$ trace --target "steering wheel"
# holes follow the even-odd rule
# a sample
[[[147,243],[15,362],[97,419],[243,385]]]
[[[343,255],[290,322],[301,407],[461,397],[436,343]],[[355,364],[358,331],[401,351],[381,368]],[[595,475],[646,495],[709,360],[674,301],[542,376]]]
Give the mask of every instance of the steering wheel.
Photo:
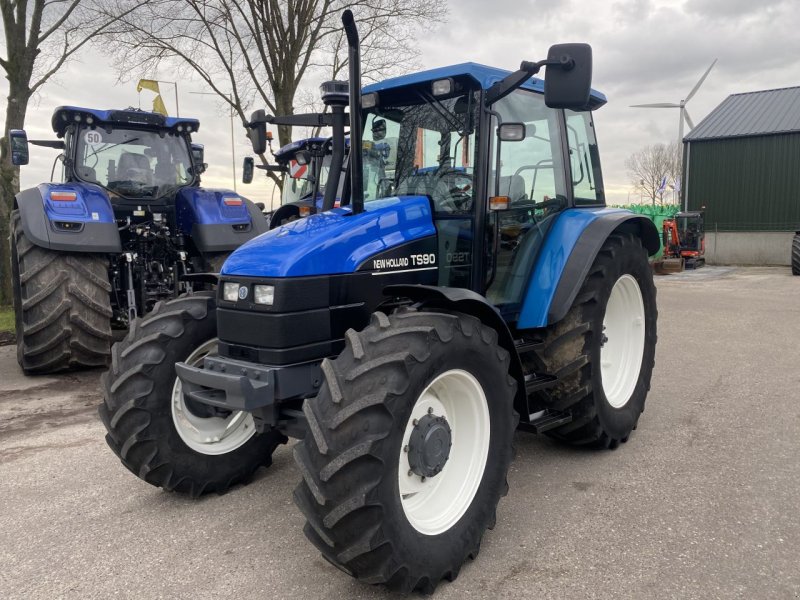
[[[472,177],[462,170],[451,167],[441,167],[433,174],[437,178],[436,187],[439,196],[444,200],[442,203],[449,212],[467,212],[471,210],[473,198],[472,195]],[[453,182],[447,182],[444,181],[445,176],[453,176]],[[465,182],[464,184],[459,186],[457,183],[458,178]],[[446,193],[441,192],[442,187],[446,187],[447,191]]]

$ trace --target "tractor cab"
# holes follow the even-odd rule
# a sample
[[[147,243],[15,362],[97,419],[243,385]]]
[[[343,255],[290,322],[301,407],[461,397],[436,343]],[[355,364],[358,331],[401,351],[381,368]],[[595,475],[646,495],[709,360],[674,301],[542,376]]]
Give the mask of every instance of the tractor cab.
[[[116,198],[143,203],[156,203],[175,194],[180,188],[193,184],[203,169],[202,156],[198,148],[192,148],[191,135],[200,128],[197,119],[183,119],[137,110],[99,110],[74,107],[59,107],[54,113],[52,120],[53,129],[61,140],[65,182],[87,183],[97,185]],[[201,161],[196,163],[195,156]]]

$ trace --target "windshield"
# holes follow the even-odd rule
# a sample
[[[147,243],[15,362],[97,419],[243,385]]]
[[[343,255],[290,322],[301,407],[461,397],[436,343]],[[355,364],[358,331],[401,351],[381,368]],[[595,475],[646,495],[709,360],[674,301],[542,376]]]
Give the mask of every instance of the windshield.
[[[174,133],[121,128],[88,128],[78,132],[75,171],[80,179],[98,184],[125,197],[138,198],[159,198],[193,181],[191,157],[186,139],[182,136]]]
[[[421,90],[406,96],[402,104],[384,104],[369,111],[366,116],[363,140],[365,201],[396,195],[426,195],[431,197],[436,211],[446,213],[471,213],[474,183],[473,174],[477,146],[475,129],[477,105],[477,94],[468,94],[440,100]]]

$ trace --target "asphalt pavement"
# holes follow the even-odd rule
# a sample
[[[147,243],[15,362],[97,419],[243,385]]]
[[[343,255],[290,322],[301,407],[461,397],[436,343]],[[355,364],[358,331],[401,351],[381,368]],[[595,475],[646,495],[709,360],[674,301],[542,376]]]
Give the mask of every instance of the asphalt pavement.
[[[788,268],[705,268],[693,273],[658,277],[659,333],[656,367],[646,410],[629,442],[615,451],[584,451],[525,433],[516,436],[517,457],[510,470],[510,494],[499,505],[497,527],[486,534],[479,557],[464,567],[456,582],[440,584],[434,598],[731,598],[800,599],[800,277],[792,277]],[[299,478],[288,446],[278,449],[273,466],[260,472],[250,485],[196,501],[153,488],[126,471],[106,445],[95,407],[100,402],[99,371],[28,379],[18,370],[12,346],[0,347],[0,598],[395,598],[383,589],[362,585],[327,564],[302,535],[303,520],[290,495]]]

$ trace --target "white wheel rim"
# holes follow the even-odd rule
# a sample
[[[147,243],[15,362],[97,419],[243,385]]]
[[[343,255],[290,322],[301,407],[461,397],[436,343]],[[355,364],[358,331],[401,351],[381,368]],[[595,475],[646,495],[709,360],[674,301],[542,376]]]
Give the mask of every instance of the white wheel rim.
[[[603,332],[605,339],[600,351],[601,375],[604,394],[610,405],[615,408],[621,408],[627,404],[634,392],[640,373],[645,344],[645,318],[644,305],[640,288],[635,278],[626,273],[619,278],[612,289],[606,308],[603,323]]]
[[[186,404],[182,389],[182,381],[176,377],[171,398],[171,407],[174,426],[180,437],[187,446],[196,452],[207,455],[222,455],[236,450],[252,438],[256,431],[252,415],[243,411],[235,411],[224,417],[202,417],[192,413]],[[184,362],[192,366],[200,364],[207,355],[216,352],[218,340],[214,338],[196,349]]]
[[[416,401],[406,426],[400,450],[398,479],[401,502],[407,520],[418,532],[428,535],[437,535],[450,529],[465,513],[471,504],[483,478],[490,443],[490,420],[486,396],[482,387],[474,376],[464,370],[449,370],[436,377],[425,389]],[[451,445],[449,457],[441,472],[424,480],[418,475],[411,473],[406,449],[414,428],[414,422],[429,413],[432,408],[432,414],[446,419],[451,430]]]

